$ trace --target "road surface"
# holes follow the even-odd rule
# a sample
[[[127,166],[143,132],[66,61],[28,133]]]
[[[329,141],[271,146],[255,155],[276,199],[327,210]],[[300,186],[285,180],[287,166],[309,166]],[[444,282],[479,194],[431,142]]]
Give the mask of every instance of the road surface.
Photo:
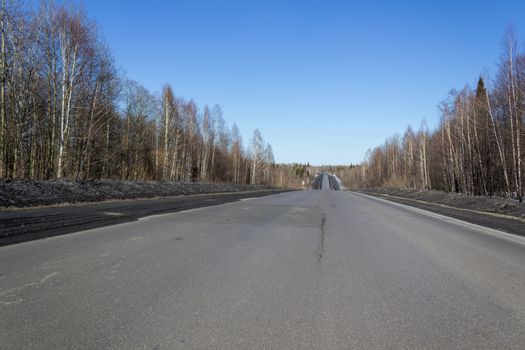
[[[217,206],[145,218],[132,222],[0,248],[0,348],[5,349],[311,349],[485,349],[524,349],[525,342],[525,241],[521,238],[364,195],[330,190],[325,176],[322,190],[297,191]]]

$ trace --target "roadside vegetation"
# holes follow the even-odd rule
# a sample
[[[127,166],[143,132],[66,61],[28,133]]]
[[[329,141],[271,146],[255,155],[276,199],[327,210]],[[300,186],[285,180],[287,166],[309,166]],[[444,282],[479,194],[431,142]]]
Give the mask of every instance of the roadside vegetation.
[[[306,175],[297,173],[294,165],[275,165],[272,147],[264,139],[260,131],[255,129],[247,147],[243,142],[239,128],[234,123],[230,126],[226,123],[220,105],[199,107],[194,101],[177,96],[169,84],[165,85],[160,96],[155,96],[139,83],[122,74],[94,21],[76,3],[59,4],[52,1],[41,1],[39,7],[34,9],[17,0],[2,0],[0,15],[1,42],[0,55],[0,178],[41,180],[64,179],[79,181],[90,179],[106,179],[130,181],[157,180],[174,182],[211,182],[292,187],[300,186]]]
[[[441,118],[438,127],[434,130],[429,130],[425,123],[416,131],[409,126],[402,137],[397,134],[386,140],[384,144],[368,151],[363,162],[348,169],[342,181],[355,188],[380,187],[404,188],[424,190],[438,190],[472,195],[503,196],[523,201],[524,191],[525,151],[525,53],[519,49],[518,42],[513,29],[509,28],[503,38],[503,48],[497,72],[493,78],[480,77],[474,90],[469,85],[458,91],[452,90],[447,98],[440,105]]]

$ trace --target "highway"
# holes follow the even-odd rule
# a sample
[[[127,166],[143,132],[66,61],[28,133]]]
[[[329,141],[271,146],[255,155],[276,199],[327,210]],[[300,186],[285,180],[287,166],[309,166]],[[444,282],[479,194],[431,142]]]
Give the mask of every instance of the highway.
[[[525,239],[395,203],[355,193],[331,190],[325,175],[321,189],[290,192],[215,206],[143,218],[139,220],[0,248],[0,349],[414,349],[525,349]]]

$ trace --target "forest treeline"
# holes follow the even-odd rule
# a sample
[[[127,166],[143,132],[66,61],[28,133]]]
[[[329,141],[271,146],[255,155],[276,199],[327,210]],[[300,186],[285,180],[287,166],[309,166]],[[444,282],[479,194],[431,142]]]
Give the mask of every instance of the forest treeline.
[[[459,91],[451,91],[448,97],[440,105],[441,119],[435,130],[429,130],[425,123],[416,131],[409,126],[402,137],[398,134],[390,138],[382,145],[368,151],[362,164],[353,167],[348,175],[348,183],[355,187],[401,187],[419,189],[432,189],[476,195],[495,195],[512,197],[523,201],[523,178],[525,159],[524,121],[525,113],[525,54],[519,50],[514,30],[510,27],[504,36],[502,53],[495,78],[480,77],[474,90],[467,86]],[[490,88],[486,85],[490,81]]]
[[[42,0],[36,10],[26,8],[21,1],[2,0],[0,18],[1,39],[0,68],[0,178],[19,178],[40,179],[67,178],[77,180],[94,178],[141,180],[226,182],[291,186],[302,182],[296,177],[293,165],[275,165],[271,145],[265,142],[259,130],[255,130],[246,150],[239,129],[234,123],[230,128],[225,122],[220,106],[199,108],[194,101],[177,97],[169,85],[163,87],[161,96],[155,96],[138,83],[122,76],[110,51],[96,25],[81,8],[72,4],[64,5]]]

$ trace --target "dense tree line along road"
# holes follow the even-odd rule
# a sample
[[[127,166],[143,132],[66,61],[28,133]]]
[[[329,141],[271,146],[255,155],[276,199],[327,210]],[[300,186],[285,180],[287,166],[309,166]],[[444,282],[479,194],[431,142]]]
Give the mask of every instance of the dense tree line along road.
[[[247,144],[243,143],[241,132],[237,125],[227,123],[220,105],[200,106],[192,99],[187,100],[175,94],[169,83],[163,86],[160,96],[154,95],[145,87],[120,72],[118,65],[94,20],[74,0],[66,5],[45,0],[38,4],[1,0],[0,5],[0,184],[3,179],[27,179],[36,180],[69,179],[83,180],[100,179],[180,181],[189,182],[193,181],[244,184],[261,184],[298,189],[307,174],[296,172],[296,165],[274,164],[273,147],[265,141],[259,129],[255,129]]]
[[[200,209],[143,218],[137,221],[0,248],[0,349],[118,348],[127,349],[227,349],[268,348],[279,349],[476,348],[523,348],[525,339],[525,239],[360,194],[332,190],[325,175],[322,189],[291,192]]]

